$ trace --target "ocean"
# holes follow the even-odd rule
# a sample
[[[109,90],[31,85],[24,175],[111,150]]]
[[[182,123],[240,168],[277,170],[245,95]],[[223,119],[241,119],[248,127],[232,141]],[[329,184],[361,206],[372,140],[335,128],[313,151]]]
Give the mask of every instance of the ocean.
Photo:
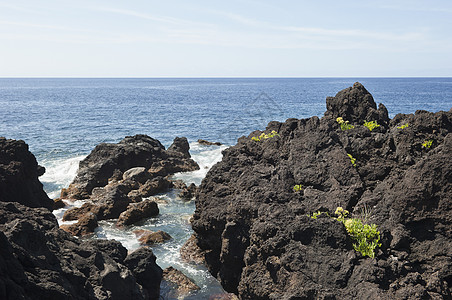
[[[450,110],[452,106],[452,78],[256,78],[130,79],[51,79],[17,79],[0,78],[0,137],[25,140],[41,165],[45,166],[47,171],[40,179],[50,197],[58,197],[60,189],[67,186],[74,178],[80,161],[100,142],[117,142],[128,135],[146,134],[161,141],[167,148],[176,136],[186,136],[190,143],[192,156],[201,165],[201,170],[178,175],[174,177],[199,184],[211,166],[221,159],[221,150],[236,143],[237,138],[258,129],[263,130],[268,122],[273,120],[284,121],[289,118],[307,118],[314,115],[322,116],[326,109],[325,99],[359,80],[372,94],[376,102],[385,104],[391,117],[399,113],[413,113],[419,109],[431,111]],[[184,299],[208,299],[213,294],[222,292],[221,286],[208,273],[204,267],[186,263],[180,259],[179,249],[192,233],[189,219],[195,208],[194,203],[179,200],[174,191],[159,195],[166,203],[159,206],[161,214],[127,230],[118,230],[110,221],[102,221],[95,234],[95,238],[113,238],[121,241],[126,248],[133,250],[140,247],[132,231],[139,228],[167,231],[173,237],[172,241],[153,248],[158,264],[163,268],[172,265],[193,279],[202,289],[198,292],[190,295]],[[221,143],[225,146],[204,146],[197,143],[198,138]],[[167,299],[177,298],[168,287],[162,286],[162,298]],[[65,209],[54,211],[60,222]],[[80,201],[71,205],[82,205]]]

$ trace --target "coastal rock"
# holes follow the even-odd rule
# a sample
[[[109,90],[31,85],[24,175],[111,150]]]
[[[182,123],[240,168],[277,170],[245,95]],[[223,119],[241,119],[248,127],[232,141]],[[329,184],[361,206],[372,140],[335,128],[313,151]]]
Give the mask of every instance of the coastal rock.
[[[123,180],[130,180],[132,181],[141,183],[141,184],[145,182],[149,179],[149,173],[147,172],[145,167],[137,167],[127,170],[123,175]]]
[[[196,291],[200,289],[200,287],[196,285],[193,281],[180,271],[171,266],[163,270],[163,279],[169,283],[177,292],[177,297],[183,297],[191,292]]]
[[[164,176],[177,172],[184,171],[189,171],[199,169],[198,165],[186,155],[184,140],[182,139],[177,140],[173,150],[165,150],[164,146],[157,140],[145,135],[127,136],[117,144],[104,143],[97,145],[93,151],[83,160],[79,163],[79,169],[76,177],[69,187],[62,191],[62,197],[77,199],[84,199],[89,198],[92,191],[95,187],[104,187],[109,183],[109,179],[113,180],[117,178],[120,173],[135,167],[143,167],[148,170],[160,167],[162,168],[159,175]]]
[[[141,247],[128,255],[124,261],[125,265],[131,270],[135,277],[138,283],[145,289],[146,295],[149,299],[160,299],[160,284],[162,277],[163,272],[161,268],[156,264],[156,258],[151,249],[147,247]]]
[[[205,254],[203,250],[198,246],[198,241],[195,235],[192,235],[181,248],[180,251],[181,257],[184,261],[189,262],[193,262],[199,264],[205,264]]]
[[[181,199],[189,201],[195,197],[198,189],[196,185],[193,183],[188,186],[182,188],[180,192],[178,193],[178,197],[182,198]]]
[[[218,278],[226,291],[235,293],[242,299],[418,299],[422,298],[447,299],[451,297],[452,283],[452,197],[452,111],[432,113],[420,111],[413,115],[398,115],[390,121],[383,104],[378,110],[372,97],[361,84],[357,83],[342,91],[333,98],[327,98],[327,111],[323,118],[289,119],[284,123],[270,122],[265,132],[277,131],[278,135],[262,141],[251,140],[262,133],[257,131],[239,139],[237,145],[223,151],[223,160],[212,167],[199,187],[193,224],[198,246],[205,252],[206,263],[211,273]],[[381,248],[377,249],[375,259],[364,257],[353,249],[352,242],[342,223],[324,214],[315,219],[306,216],[318,211],[328,212],[333,217],[337,207],[341,207],[377,226],[381,234]],[[342,131],[335,120],[341,116],[355,125],[354,129]],[[362,125],[364,121],[378,121],[382,128],[372,131]],[[431,147],[422,145],[432,139]],[[349,154],[356,159],[353,166]]]
[[[60,228],[74,236],[83,236],[92,234],[94,231],[98,226],[97,220],[97,216],[93,213],[92,212],[88,212],[80,218],[79,218],[77,223],[69,225],[61,225]]]
[[[0,136],[0,202],[17,202],[30,207],[44,207],[52,211],[54,207],[53,199],[52,201],[43,190],[42,184],[37,177],[43,175],[45,171],[44,167],[39,166],[34,155],[29,151],[28,146],[24,141],[7,139]]]
[[[211,145],[219,146],[223,145],[219,142],[211,142],[206,140],[200,139],[199,139],[198,138],[197,142],[202,145],[212,146]]]
[[[147,245],[151,246],[155,244],[160,244],[165,242],[166,241],[171,240],[172,237],[167,233],[163,231],[160,230],[155,232],[148,230],[136,230],[134,232],[140,242],[141,245]]]
[[[147,180],[138,190],[138,194],[142,197],[149,197],[165,191],[169,189],[171,187],[172,183],[167,179],[160,176],[156,177],[157,178]]]
[[[173,142],[168,149],[168,151],[173,151],[181,153],[184,157],[188,158],[192,157],[191,156],[189,152],[189,144],[187,138],[183,137],[176,137]]]
[[[48,210],[44,208],[32,208],[16,203],[0,203],[0,299],[10,300],[21,299],[34,299],[38,300],[57,299],[158,299],[159,289],[162,271],[155,263],[155,257],[151,251],[143,255],[141,259],[149,265],[149,281],[142,281],[139,270],[129,263],[130,259],[126,259],[127,251],[119,242],[111,240],[80,240],[59,229],[55,216]]]
[[[150,200],[145,200],[139,203],[130,204],[126,211],[121,213],[116,224],[119,227],[131,225],[140,221],[144,219],[156,216],[160,213],[156,202]]]

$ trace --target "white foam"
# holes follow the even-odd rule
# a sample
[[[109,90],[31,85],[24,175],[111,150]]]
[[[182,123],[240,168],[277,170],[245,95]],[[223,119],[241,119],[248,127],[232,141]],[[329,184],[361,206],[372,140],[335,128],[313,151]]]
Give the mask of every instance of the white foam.
[[[64,159],[62,159],[45,161],[41,163],[46,169],[45,174],[38,178],[43,183],[50,198],[58,197],[61,189],[67,187],[74,179],[78,170],[79,162],[87,156],[78,156]]]
[[[224,145],[220,146],[206,146],[195,142],[190,144],[190,152],[192,153],[192,157],[198,164],[200,168],[199,170],[188,172],[182,172],[174,174],[173,177],[175,179],[179,179],[183,180],[186,184],[196,183],[194,184],[199,185],[204,177],[205,177],[210,168],[222,159],[222,151],[228,148],[228,147]]]

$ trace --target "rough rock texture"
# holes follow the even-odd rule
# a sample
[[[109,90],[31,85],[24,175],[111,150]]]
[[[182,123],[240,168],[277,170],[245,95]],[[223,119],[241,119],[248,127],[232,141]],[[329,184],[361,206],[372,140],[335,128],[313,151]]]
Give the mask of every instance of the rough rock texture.
[[[147,245],[151,246],[155,244],[160,244],[171,239],[172,237],[167,233],[163,231],[159,230],[155,232],[149,230],[145,230],[143,229],[141,230],[135,230],[134,232],[140,242],[141,245]]]
[[[95,187],[103,187],[107,185],[110,179],[118,179],[120,173],[136,167],[143,167],[148,170],[152,170],[159,169],[159,176],[165,176],[176,172],[198,170],[199,166],[190,157],[188,153],[188,143],[185,138],[176,138],[175,143],[166,150],[162,144],[157,140],[145,135],[126,136],[123,140],[116,144],[103,143],[96,146],[94,150],[80,163],[78,172],[76,177],[68,189],[62,191],[62,197],[81,199],[89,198],[92,191]]]
[[[206,140],[200,139],[199,139],[198,138],[197,142],[202,145],[212,146],[211,145],[219,146],[223,145],[219,142],[211,142]]]
[[[192,183],[188,186],[183,187],[179,193],[178,192],[178,197],[179,197],[184,200],[188,200],[187,201],[191,200],[195,197],[198,190],[198,187],[193,183]]]
[[[200,287],[196,285],[193,281],[180,271],[170,266],[163,270],[163,279],[172,285],[177,294],[177,298],[180,298],[192,292],[200,289]]]
[[[119,242],[106,240],[78,240],[59,228],[54,215],[44,208],[30,208],[17,203],[0,203],[0,299],[10,300],[21,299],[62,299],[158,299],[159,287],[162,271],[155,263],[155,257],[150,250],[142,255],[140,259],[148,264],[146,282],[142,278],[142,271],[129,262],[135,259],[133,254],[127,255],[127,251]]]
[[[39,166],[34,155],[28,150],[28,146],[24,141],[7,139],[0,137],[0,202],[17,202],[30,207],[45,207],[52,210],[54,206],[53,202],[44,191],[42,185],[37,177],[44,174],[45,168]]]
[[[192,235],[185,243],[180,250],[181,257],[184,261],[189,262],[193,262],[199,264],[205,264],[205,254],[203,250],[198,246],[198,242],[196,236]]]
[[[134,204],[130,204],[126,211],[125,211],[120,215],[116,224],[118,227],[124,226],[131,225],[140,221],[144,219],[156,216],[160,213],[156,202],[150,199],[149,200],[145,200],[139,203]]]
[[[418,110],[414,115],[398,115],[390,121],[383,105],[377,110],[372,97],[361,84],[357,83],[352,87],[341,91],[333,98],[327,98],[327,111],[324,118],[290,119],[283,123],[270,122],[265,132],[277,131],[280,135],[259,142],[250,139],[260,131],[239,139],[237,145],[224,151],[222,161],[211,169],[202,183],[197,197],[193,225],[198,245],[205,253],[206,262],[211,273],[218,278],[227,291],[236,293],[241,299],[450,299],[452,287],[452,111],[433,113]],[[374,259],[362,256],[353,250],[352,243],[342,223],[324,215],[314,220],[306,215],[319,210],[332,214],[340,205],[357,216],[367,210],[370,214],[369,223],[377,224],[382,236],[382,245]],[[354,129],[342,131],[336,121],[339,116],[355,125]],[[377,121],[381,126],[371,132],[361,124],[365,121]],[[423,147],[422,142],[433,139],[432,148]],[[293,187],[300,184],[304,186],[300,192],[294,192]],[[347,153],[357,159],[355,168]],[[407,123],[408,127],[398,128]]]
[[[97,218],[95,214],[91,212],[89,212],[79,218],[78,222],[70,225],[61,225],[60,228],[65,231],[75,236],[83,236],[92,234],[97,226],[98,228]]]

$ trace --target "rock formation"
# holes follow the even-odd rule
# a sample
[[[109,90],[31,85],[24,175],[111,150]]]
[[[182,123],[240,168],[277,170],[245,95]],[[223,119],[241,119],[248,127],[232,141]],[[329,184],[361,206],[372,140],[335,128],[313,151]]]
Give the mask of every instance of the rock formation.
[[[118,175],[136,167],[143,167],[150,173],[149,178],[157,176],[166,176],[177,172],[197,170],[199,167],[190,157],[188,151],[189,147],[186,138],[177,138],[167,151],[162,144],[157,140],[145,135],[135,135],[126,137],[118,143],[114,144],[103,143],[96,146],[94,150],[79,164],[79,169],[76,177],[69,187],[62,192],[62,198],[83,199],[89,198],[94,188],[106,186],[110,180],[118,179]],[[127,180],[128,175],[125,176]]]
[[[372,96],[361,84],[355,83],[353,87],[341,91],[334,97],[327,98],[327,111],[323,118],[289,119],[284,123],[270,122],[265,132],[277,131],[279,135],[259,141],[250,139],[262,133],[258,131],[239,139],[237,144],[223,152],[223,159],[210,170],[199,188],[193,225],[198,246],[204,251],[207,265],[211,273],[219,279],[225,289],[238,295],[240,299],[451,299],[452,284],[452,111],[433,113],[422,111],[407,115],[398,114],[391,121],[383,104],[377,108]],[[325,214],[315,219],[307,216],[318,211],[328,212],[332,217],[337,207],[347,209],[355,216],[377,225],[381,235],[381,247],[377,249],[375,259],[364,257],[353,249],[352,241],[343,224]],[[355,128],[343,131],[336,120],[339,116],[353,124]],[[376,121],[380,126],[371,131],[363,125],[364,121]]]
[[[0,136],[0,202],[17,202],[30,207],[45,207],[52,210],[54,206],[53,202],[44,191],[42,184],[37,178],[45,173],[45,168],[39,166],[33,154],[28,149],[28,145],[23,141],[6,139]]]
[[[78,240],[59,228],[56,218],[50,211],[54,202],[47,197],[37,177],[45,172],[43,168],[38,168],[35,157],[29,152],[26,144],[22,141],[16,141],[0,138],[0,289],[0,299],[10,300],[21,299],[62,299],[158,299],[162,271],[155,262],[156,258],[150,249],[127,254],[127,250],[118,242],[113,240]],[[87,228],[95,226],[93,215],[88,214],[83,220]],[[75,235],[84,235],[84,226],[72,226]],[[139,267],[146,264],[146,268]]]

